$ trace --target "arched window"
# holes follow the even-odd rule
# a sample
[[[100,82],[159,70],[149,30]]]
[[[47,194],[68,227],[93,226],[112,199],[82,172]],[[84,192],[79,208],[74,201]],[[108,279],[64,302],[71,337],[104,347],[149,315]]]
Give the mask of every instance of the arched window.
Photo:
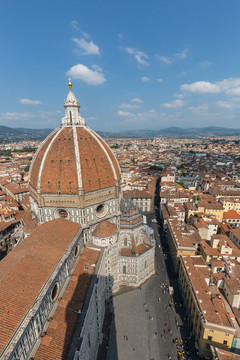
[[[124,246],[127,247],[127,238],[125,236],[124,241]]]
[[[126,265],[123,265],[123,274],[126,274]]]

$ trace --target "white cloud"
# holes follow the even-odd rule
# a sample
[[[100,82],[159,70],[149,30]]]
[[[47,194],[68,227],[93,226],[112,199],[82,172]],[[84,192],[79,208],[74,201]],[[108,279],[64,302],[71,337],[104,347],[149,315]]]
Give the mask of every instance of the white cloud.
[[[205,81],[200,81],[190,84],[185,84],[181,86],[181,90],[184,91],[195,93],[203,93],[201,94],[208,93],[219,93],[221,90],[219,86],[215,84]]]
[[[141,107],[141,105],[137,104],[123,104],[119,105],[120,108],[125,109],[137,109]]]
[[[81,64],[78,64],[74,66],[70,68],[70,69],[66,74],[74,79],[78,79],[83,81],[91,85],[98,85],[103,84],[106,80],[102,72],[95,70],[95,71],[90,69],[86,66]]]
[[[200,112],[207,111],[208,109],[208,104],[204,103],[200,105],[195,107],[193,106],[188,108],[188,110],[192,111],[193,112]]]
[[[150,78],[146,77],[143,77],[141,78],[142,82],[146,82],[150,81]]]
[[[129,112],[127,112],[119,110],[117,113],[117,115],[124,117],[132,117],[135,115],[133,113]]]
[[[157,80],[160,84],[161,82],[162,84],[163,80],[162,78],[158,78]]]
[[[179,53],[175,53],[174,56],[179,59],[181,60],[187,57],[187,54],[189,50],[189,48],[186,48]]]
[[[181,94],[173,94],[173,97],[181,99],[186,97],[187,95],[185,92],[184,94],[180,93]]]
[[[99,47],[91,41],[89,41],[89,42],[82,38],[73,38],[72,40],[77,46],[79,48],[82,55],[100,55]]]
[[[240,96],[240,87],[238,87],[236,88],[230,89],[226,91],[226,94],[229,95]]]
[[[89,39],[90,37],[90,35],[89,34],[85,32],[81,32],[83,37],[86,37],[84,38]]]
[[[189,49],[190,48],[186,48],[181,51],[182,52],[176,53],[174,53],[171,57],[162,55],[156,55],[156,58],[162,62],[163,63],[167,65],[169,65],[177,61],[178,60],[182,60],[187,57],[187,56]]]
[[[211,62],[210,63],[207,59],[206,61],[200,62],[199,65],[201,68],[206,68],[211,66],[212,65]]]
[[[42,104],[42,102],[38,100],[32,100],[23,98],[18,101],[22,104],[31,105],[37,105]]]
[[[140,112],[136,114],[125,112],[118,111],[118,115],[125,117],[124,123],[134,123],[145,122],[149,124],[150,119],[156,119],[158,116],[158,114],[155,109],[151,109],[151,110],[144,112]],[[120,113],[122,114],[119,114]]]
[[[224,101],[220,101],[216,102],[216,105],[222,108],[229,109],[233,109],[240,108],[240,104],[237,104]]]
[[[137,98],[133,98],[131,101],[131,102],[138,103],[139,104],[143,102],[142,100],[136,97]]]
[[[206,81],[201,81],[195,82],[191,84],[184,84],[179,88],[183,91],[193,93],[208,94],[213,93],[218,93],[222,92],[230,96],[240,96],[240,78],[230,78],[228,79],[224,79],[224,80],[213,83]]]
[[[168,103],[163,104],[164,107],[168,108],[172,108],[183,107],[185,104],[181,99],[177,99],[173,101]]]
[[[95,70],[100,71],[98,72],[103,72],[103,69],[97,65],[95,64],[94,63],[91,67]]]
[[[131,48],[126,47],[125,50],[127,53],[133,55],[136,60],[138,63],[138,64],[147,66],[150,64],[145,60],[148,59],[148,55],[143,52],[142,51],[137,49]]]
[[[172,61],[169,57],[164,56],[160,56],[158,55],[156,56],[158,60],[159,60],[163,63],[169,65],[173,63],[173,59]]]
[[[235,88],[239,88],[240,86],[240,78],[227,78],[229,79],[225,79],[221,81],[215,83],[218,84],[221,88],[223,90],[228,91]]]
[[[77,20],[72,20],[70,24],[71,24],[71,25],[75,30],[79,30],[79,24]]]
[[[0,119],[5,120],[27,120],[27,119],[35,117],[35,114],[29,113],[23,113],[11,112],[7,112],[5,113],[0,113]]]

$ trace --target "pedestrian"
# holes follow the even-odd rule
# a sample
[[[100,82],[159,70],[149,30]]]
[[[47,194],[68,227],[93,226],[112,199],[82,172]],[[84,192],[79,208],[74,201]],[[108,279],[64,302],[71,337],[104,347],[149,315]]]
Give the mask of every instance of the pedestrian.
[[[124,334],[124,340],[126,340],[126,336]]]
[[[166,322],[165,325],[166,328],[168,326]]]
[[[126,341],[128,341],[128,337],[126,335]]]

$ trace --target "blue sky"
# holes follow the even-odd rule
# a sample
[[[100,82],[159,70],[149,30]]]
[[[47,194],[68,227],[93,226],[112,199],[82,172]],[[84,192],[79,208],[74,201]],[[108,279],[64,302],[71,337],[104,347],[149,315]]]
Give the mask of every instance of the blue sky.
[[[13,127],[43,128],[47,127],[54,128],[58,126],[64,113],[63,104],[68,92],[67,79],[72,76],[73,90],[81,105],[81,115],[86,119],[86,123],[95,130],[118,131],[133,129],[160,129],[171,126],[189,127],[218,126],[240,128],[240,19],[240,0],[155,0],[142,1],[130,0],[75,1],[49,0],[10,0],[3,3],[0,15],[0,42],[1,46],[0,59],[0,124]]]

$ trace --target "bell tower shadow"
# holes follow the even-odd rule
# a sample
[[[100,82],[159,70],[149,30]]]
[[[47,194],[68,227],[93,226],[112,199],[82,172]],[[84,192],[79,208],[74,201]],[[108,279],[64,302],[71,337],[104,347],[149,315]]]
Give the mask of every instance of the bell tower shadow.
[[[110,358],[118,360],[117,349],[116,334],[111,290],[106,288],[110,278],[95,274],[91,275],[86,273],[81,273],[75,280],[77,284],[73,293],[65,308],[65,333],[63,350],[61,360],[104,360],[110,359],[107,354],[111,346],[111,354],[115,354]],[[110,337],[110,329],[111,331],[111,340]]]

